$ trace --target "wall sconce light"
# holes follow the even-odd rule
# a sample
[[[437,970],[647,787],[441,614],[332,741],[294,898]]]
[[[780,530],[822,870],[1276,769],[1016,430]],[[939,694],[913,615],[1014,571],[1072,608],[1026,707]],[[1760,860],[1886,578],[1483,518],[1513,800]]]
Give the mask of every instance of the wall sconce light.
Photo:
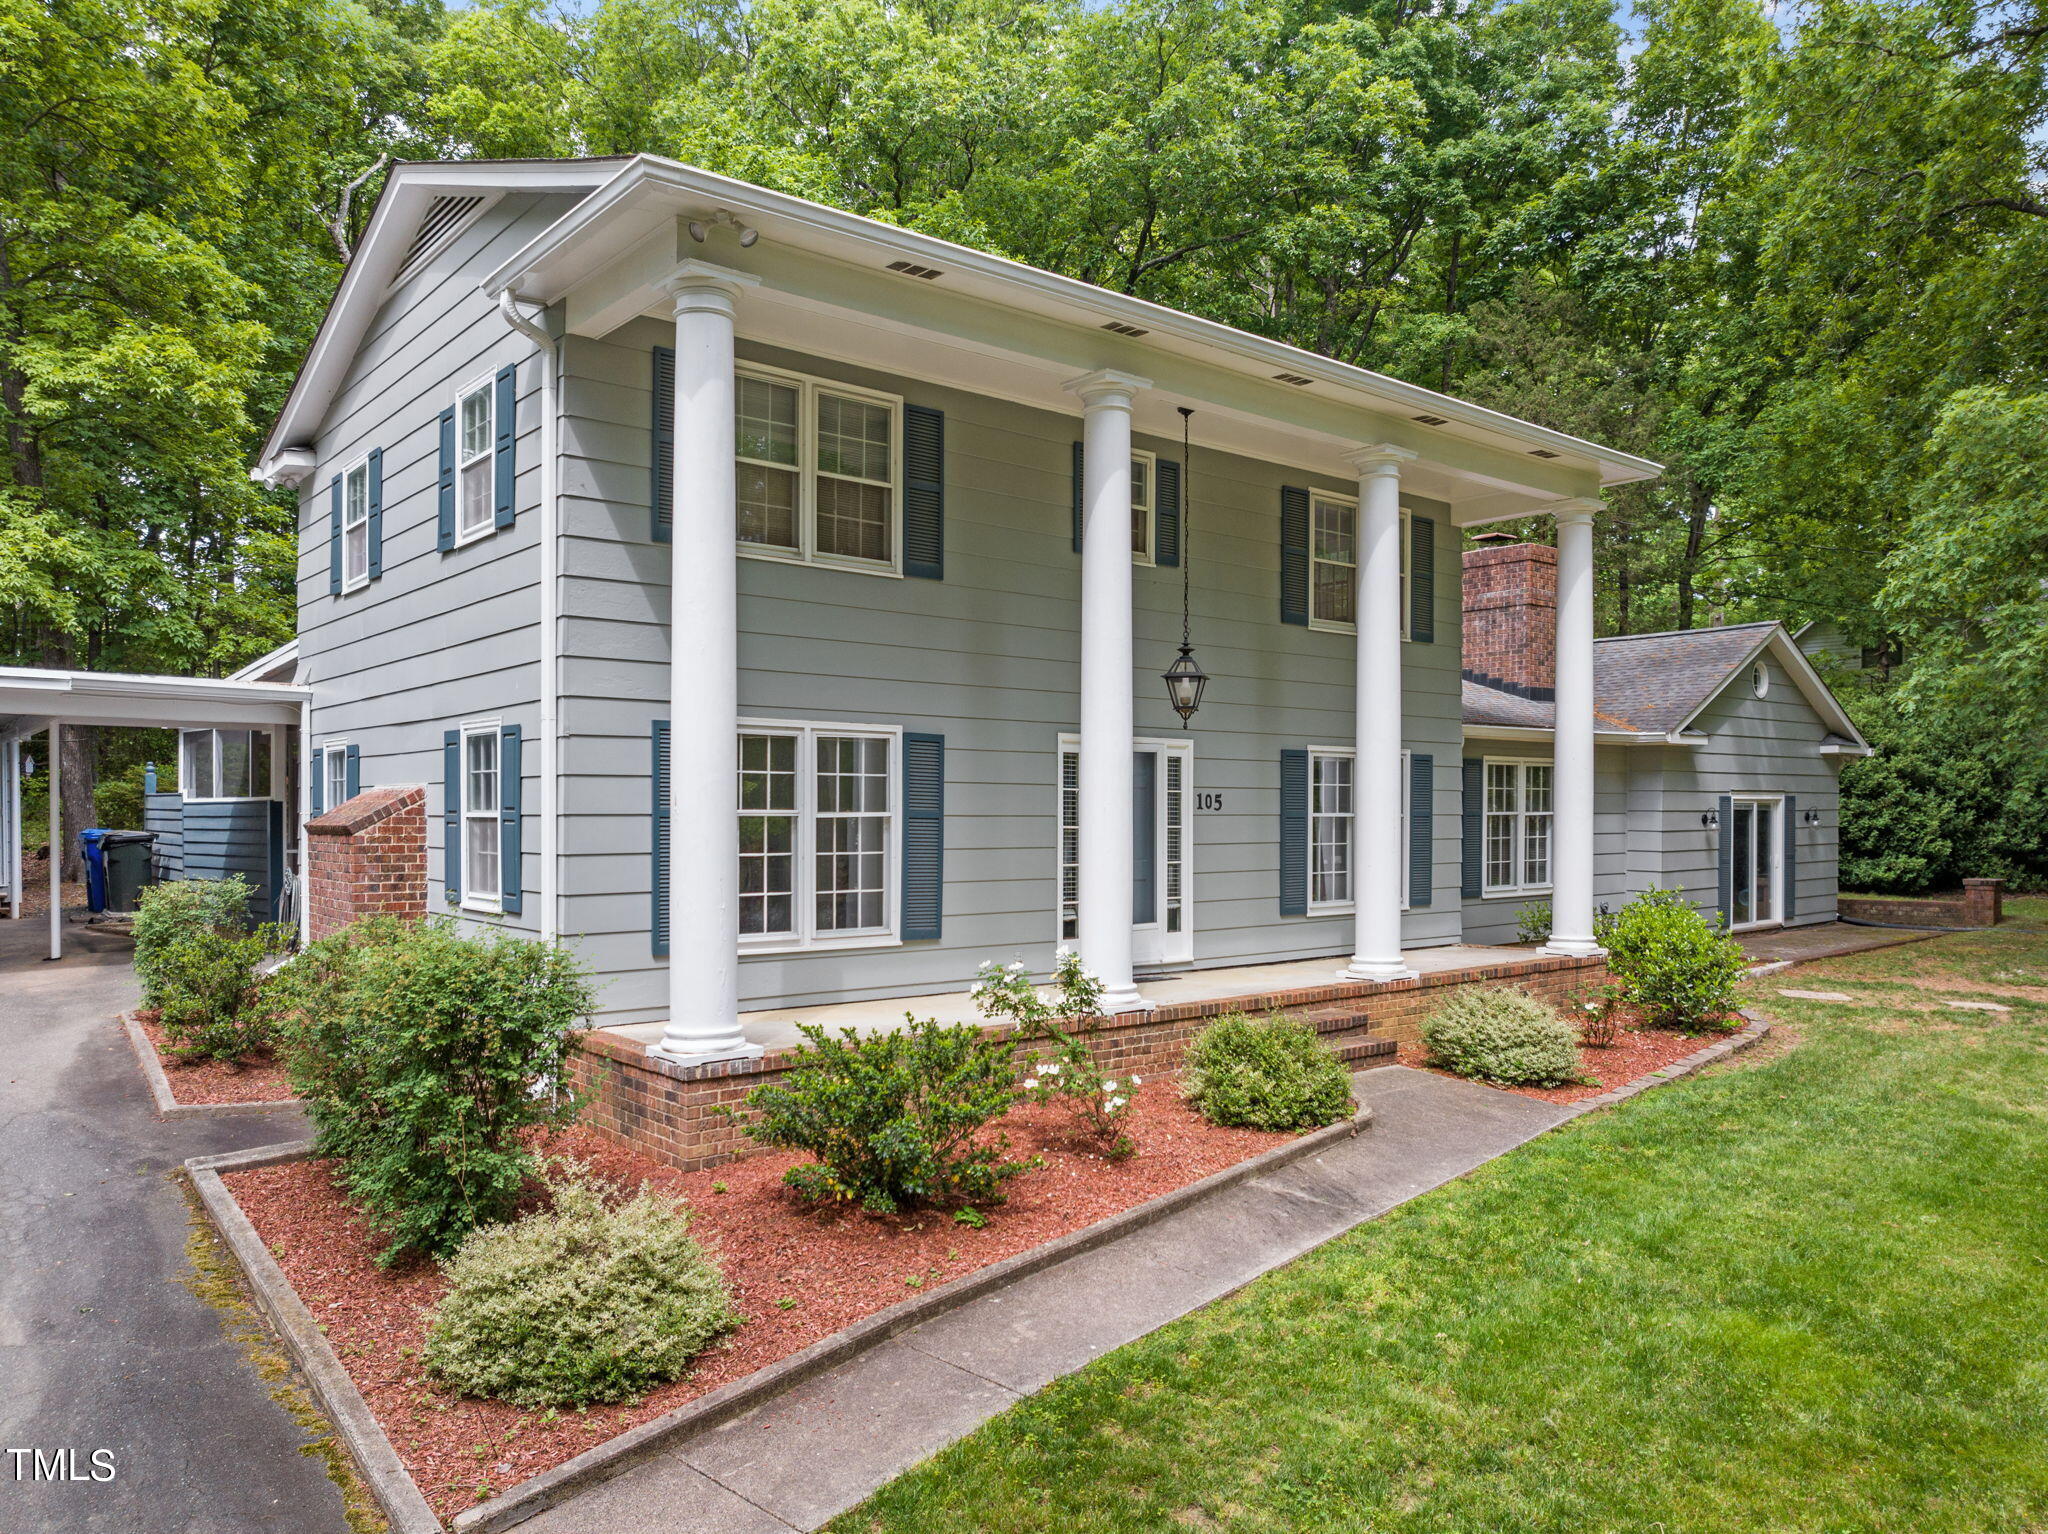
[[[1820,826],[1822,817],[1820,811],[1813,809],[1808,809],[1802,812],[1802,823],[1810,828]]]
[[[1700,820],[1702,827],[1710,829],[1718,827],[1719,823],[1718,812],[1710,810],[1702,813]]]

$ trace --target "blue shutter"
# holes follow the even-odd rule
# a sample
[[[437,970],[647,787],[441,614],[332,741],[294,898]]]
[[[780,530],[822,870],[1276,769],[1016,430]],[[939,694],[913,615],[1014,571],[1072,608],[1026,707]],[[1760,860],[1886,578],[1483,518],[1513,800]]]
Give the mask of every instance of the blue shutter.
[[[454,547],[456,532],[456,411],[450,408],[442,411],[438,419],[438,451],[439,455],[437,484],[438,506],[437,549],[445,553]]]
[[[368,481],[367,562],[368,579],[374,580],[381,577],[382,570],[381,547],[383,510],[382,503],[382,453],[380,447],[369,454],[367,475]]]
[[[516,367],[507,366],[496,373],[494,411],[495,441],[494,464],[495,524],[499,529],[513,526],[516,513],[516,457],[515,453],[516,413]]]
[[[360,747],[355,744],[348,744],[345,749],[345,787],[348,798],[353,799],[361,792],[360,775]]]
[[[1158,861],[1157,787],[1159,756],[1152,751],[1138,751],[1133,755],[1133,840],[1132,921],[1134,925],[1149,925],[1157,920]]]
[[[902,869],[901,936],[904,941],[933,941],[941,938],[943,901],[945,748],[943,735],[907,732],[903,736],[903,796],[905,823]]]
[[[342,528],[343,524],[343,482],[339,475],[330,482],[330,595],[340,596],[343,582]]]
[[[1431,905],[1433,892],[1433,754],[1410,753],[1408,848],[1409,906],[1414,907]]]
[[[324,813],[325,770],[326,755],[325,748],[313,751],[309,785],[309,819]]]
[[[1786,795],[1783,801],[1783,848],[1781,874],[1782,900],[1781,921],[1790,922],[1796,914],[1797,847],[1796,830],[1798,822],[1796,796]]]
[[[1310,541],[1310,494],[1305,488],[1288,486],[1281,488],[1281,622],[1305,626],[1309,623]]]
[[[1308,751],[1290,747],[1280,753],[1279,913],[1283,916],[1306,916],[1308,900],[1308,822],[1309,774]]]
[[[1722,795],[1718,797],[1717,884],[1717,901],[1722,930],[1726,931],[1732,924],[1733,855],[1732,812],[1733,800],[1731,795]]]
[[[1483,896],[1484,860],[1484,764],[1482,758],[1463,758],[1462,763],[1460,892],[1463,899],[1478,899]]]
[[[449,730],[444,733],[443,827],[444,837],[444,876],[445,900],[452,905],[459,903],[461,891],[461,829],[462,749],[460,731]]]
[[[1155,561],[1158,566],[1178,567],[1181,557],[1181,466],[1176,460],[1157,460],[1155,467]]]
[[[1410,637],[1414,642],[1433,643],[1434,636],[1436,522],[1431,518],[1410,515],[1409,581]]]
[[[944,414],[938,410],[916,405],[905,406],[904,446],[905,468],[904,527],[904,573],[911,578],[944,579]]]
[[[1072,444],[1071,462],[1072,472],[1071,506],[1072,510],[1072,548],[1074,553],[1081,554],[1083,546],[1084,507],[1084,443],[1075,440]]]
[[[650,536],[656,542],[671,542],[674,493],[675,415],[675,354],[673,348],[657,346],[652,351],[652,456],[650,498],[651,511]]]
[[[499,775],[500,795],[501,910],[509,914],[519,914],[523,911],[521,726],[514,724],[501,726]]]
[[[664,718],[652,721],[651,739],[650,934],[652,954],[658,958],[669,955],[670,897],[670,722]]]

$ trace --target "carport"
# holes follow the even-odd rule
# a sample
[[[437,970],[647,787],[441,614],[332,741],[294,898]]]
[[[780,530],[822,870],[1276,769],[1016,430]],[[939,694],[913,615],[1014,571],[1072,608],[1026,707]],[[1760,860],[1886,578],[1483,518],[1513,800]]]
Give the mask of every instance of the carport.
[[[25,828],[22,822],[21,772],[24,741],[47,731],[50,860],[49,959],[63,957],[60,743],[64,727],[93,726],[164,729],[288,729],[302,724],[310,689],[273,682],[0,667],[0,883],[18,920],[23,916]]]

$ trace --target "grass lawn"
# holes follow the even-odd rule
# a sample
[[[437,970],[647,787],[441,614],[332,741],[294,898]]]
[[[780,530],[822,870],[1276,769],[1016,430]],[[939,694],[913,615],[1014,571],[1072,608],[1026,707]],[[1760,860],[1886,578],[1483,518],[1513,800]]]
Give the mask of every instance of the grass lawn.
[[[1752,998],[1788,1027],[1749,1056],[1541,1139],[1034,1396],[835,1522],[834,1531],[1347,1530],[1452,1531],[1874,1531],[2038,1534],[2048,1528],[2048,900],[2011,900],[2004,927],[1815,964],[1755,982]],[[1848,991],[1870,1005],[1790,1002],[1776,986]],[[1949,1010],[1944,1000],[2002,1001],[2007,1015]]]

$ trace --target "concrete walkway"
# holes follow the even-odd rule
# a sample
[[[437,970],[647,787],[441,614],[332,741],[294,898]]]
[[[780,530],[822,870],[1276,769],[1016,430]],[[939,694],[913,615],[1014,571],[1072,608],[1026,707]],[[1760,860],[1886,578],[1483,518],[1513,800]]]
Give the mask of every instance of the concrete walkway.
[[[340,1496],[318,1460],[298,1452],[307,1439],[225,1333],[216,1312],[185,1287],[188,1205],[172,1172],[188,1156],[277,1142],[302,1133],[297,1113],[160,1122],[115,1015],[134,1004],[136,991],[125,941],[69,930],[64,960],[44,962],[45,923],[0,920],[0,1170],[0,1241],[0,1450],[71,1451],[81,1480],[37,1480],[30,1459],[0,1458],[0,1530],[44,1533],[196,1534],[323,1534],[346,1529]],[[91,1455],[101,1449],[111,1456],[113,1479],[93,1482]]]
[[[1759,930],[1737,934],[1740,945],[1750,958],[1759,962],[1800,963],[1919,941],[1941,934],[1937,931],[1876,928],[1833,921],[1805,926]]]
[[[519,1526],[536,1534],[778,1534],[815,1528],[1029,1393],[1380,1214],[1474,1168],[1574,1115],[1573,1110],[1399,1066],[1358,1075],[1358,1094],[1377,1114],[1369,1130],[1329,1151],[1243,1184],[1093,1252],[1085,1253],[932,1320],[723,1426],[682,1442]]]

